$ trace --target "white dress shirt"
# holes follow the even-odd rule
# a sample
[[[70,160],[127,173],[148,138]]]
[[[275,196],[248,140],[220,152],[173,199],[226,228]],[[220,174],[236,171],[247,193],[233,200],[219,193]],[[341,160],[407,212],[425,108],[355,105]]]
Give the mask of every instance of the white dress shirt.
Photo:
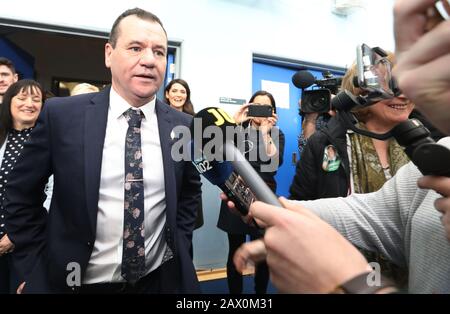
[[[125,151],[125,141],[128,124],[123,113],[132,107],[111,88],[110,99],[102,161],[97,220],[96,238],[92,254],[83,280],[83,284],[114,282],[120,282],[124,281],[121,275],[121,266],[123,246],[124,203]],[[154,99],[140,108],[145,116],[142,120],[141,127],[141,136],[144,188],[145,242],[146,266],[146,273],[149,273],[161,265],[167,246],[164,235],[164,228],[166,220],[165,208],[166,210],[163,164],[157,119],[155,109],[156,97]]]

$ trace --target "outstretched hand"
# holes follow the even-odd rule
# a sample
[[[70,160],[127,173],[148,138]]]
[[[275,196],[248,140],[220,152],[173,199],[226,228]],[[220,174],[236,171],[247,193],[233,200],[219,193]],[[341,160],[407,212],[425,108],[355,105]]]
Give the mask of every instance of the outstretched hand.
[[[277,207],[260,202],[253,203],[250,208],[250,216],[255,218],[257,222],[267,227],[264,238],[245,244],[239,248],[234,257],[236,268],[241,272],[249,263],[256,263],[266,258],[269,268],[272,282],[282,293],[327,293],[332,291],[338,286],[348,280],[362,273],[371,271],[371,268],[359,251],[333,228],[313,213],[302,206],[280,197],[281,202],[285,208]]]

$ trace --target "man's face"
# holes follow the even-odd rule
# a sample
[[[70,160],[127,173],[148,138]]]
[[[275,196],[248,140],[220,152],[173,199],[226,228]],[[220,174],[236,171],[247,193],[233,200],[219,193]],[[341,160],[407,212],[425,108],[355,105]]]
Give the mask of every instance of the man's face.
[[[163,29],[158,23],[141,19],[133,15],[125,18],[119,23],[118,39],[114,49],[108,42],[105,47],[105,63],[107,67],[111,69],[112,77],[112,84],[115,91],[133,106],[140,106],[152,100],[163,82],[167,63],[167,38]]]
[[[5,93],[9,86],[16,82],[18,80],[18,76],[10,70],[10,68],[5,65],[0,65],[0,99]]]

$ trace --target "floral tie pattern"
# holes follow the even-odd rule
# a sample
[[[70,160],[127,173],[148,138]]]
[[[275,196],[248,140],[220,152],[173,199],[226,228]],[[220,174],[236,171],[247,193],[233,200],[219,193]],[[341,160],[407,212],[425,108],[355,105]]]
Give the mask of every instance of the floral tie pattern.
[[[141,121],[144,114],[139,110],[135,110],[130,108],[123,114],[129,125],[126,136],[125,151],[125,171],[124,194],[124,225],[122,266],[121,270],[122,276],[127,282],[134,283],[138,281],[144,274],[145,270],[145,241],[144,218],[144,193],[143,170],[141,144]]]

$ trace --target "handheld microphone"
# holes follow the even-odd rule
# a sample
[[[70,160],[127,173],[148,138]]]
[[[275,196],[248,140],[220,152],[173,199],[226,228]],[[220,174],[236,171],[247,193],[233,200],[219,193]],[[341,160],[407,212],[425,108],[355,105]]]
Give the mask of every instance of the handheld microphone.
[[[246,159],[235,145],[235,137],[239,135],[239,131],[234,121],[226,112],[219,108],[210,107],[202,110],[195,115],[191,127],[191,133],[194,139],[191,143],[191,150],[194,156],[193,163],[200,174],[213,184],[219,187],[235,205],[236,209],[243,215],[247,215],[250,205],[257,200],[276,206],[282,207],[276,196]],[[210,135],[215,135],[207,143],[203,143],[203,139]]]

